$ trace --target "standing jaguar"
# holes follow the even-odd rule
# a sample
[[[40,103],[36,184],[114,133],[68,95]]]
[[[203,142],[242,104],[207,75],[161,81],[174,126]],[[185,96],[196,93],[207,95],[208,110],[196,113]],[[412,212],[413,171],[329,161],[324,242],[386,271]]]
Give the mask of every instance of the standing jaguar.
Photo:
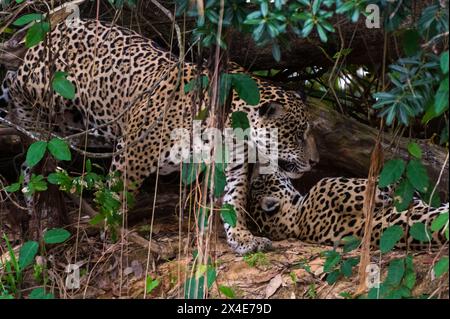
[[[342,239],[347,236],[362,238],[364,229],[365,219],[363,209],[367,179],[338,177],[332,178],[324,178],[314,185],[306,195],[302,196],[294,187],[291,180],[281,172],[263,175],[256,174],[252,177],[250,198],[249,202],[251,219],[254,220],[253,227],[255,232],[275,240],[279,240],[287,238],[297,238],[305,242],[329,245],[340,244]],[[410,210],[398,212],[393,204],[390,189],[377,189],[373,218],[372,245],[378,247],[382,231],[391,225],[400,225],[405,229],[417,222],[422,222],[430,226],[433,220],[440,214],[449,211],[449,204],[446,203],[437,208],[432,208],[418,198],[414,198]],[[396,247],[404,247],[408,241],[409,247],[418,249],[428,247],[428,243],[422,243],[407,235],[398,243]],[[442,233],[433,233],[430,244],[437,245],[447,241]]]
[[[47,35],[45,41],[27,50],[19,67],[9,72],[3,86],[3,97],[8,103],[8,110],[4,110],[8,119],[36,131],[44,125],[63,135],[75,128],[88,130],[115,147],[110,170],[122,173],[130,185],[140,186],[145,178],[159,169],[159,174],[168,173],[181,167],[171,162],[171,152],[174,142],[171,138],[171,132],[178,128],[192,129],[194,104],[193,93],[185,93],[183,89],[197,74],[195,66],[189,63],[180,64],[176,58],[153,42],[130,30],[92,20],[82,20],[70,27],[63,22],[56,25]],[[278,129],[278,152],[280,169],[293,178],[298,178],[318,161],[318,155],[302,101],[295,93],[286,91],[265,80],[252,76],[257,83],[260,95],[260,102],[254,106],[248,105],[234,92],[231,97],[231,112],[238,111],[246,112],[252,129]],[[226,187],[223,202],[234,206],[237,214],[237,222],[234,228],[225,222],[227,241],[234,251],[240,254],[267,248],[271,244],[269,239],[252,235],[247,228],[244,213],[247,198],[249,173],[248,161],[226,165]],[[67,77],[76,87],[75,99],[70,100],[62,97],[52,91],[50,78],[54,71],[67,72]],[[232,67],[229,72],[243,72],[242,68]],[[230,127],[230,118],[224,125]]]

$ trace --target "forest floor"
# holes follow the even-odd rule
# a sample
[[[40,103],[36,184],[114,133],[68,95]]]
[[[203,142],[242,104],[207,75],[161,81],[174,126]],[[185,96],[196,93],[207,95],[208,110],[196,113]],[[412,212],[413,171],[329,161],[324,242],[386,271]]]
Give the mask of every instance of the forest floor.
[[[78,208],[73,204],[69,214],[72,224],[70,228],[72,235],[71,239],[63,244],[51,246],[47,245],[45,256],[37,257],[41,264],[46,264],[48,268],[48,288],[58,298],[142,298],[146,283],[145,275],[147,267],[149,276],[161,282],[146,298],[184,298],[184,284],[190,271],[196,246],[195,233],[187,218],[181,222],[176,215],[177,195],[164,185],[162,189],[170,190],[162,194],[158,194],[153,229],[152,244],[158,247],[158,253],[148,254],[146,242],[132,240],[133,236],[121,236],[115,244],[110,241],[102,242],[99,231],[87,225],[89,218],[82,213],[80,220]],[[353,268],[353,274],[348,278],[342,278],[332,285],[327,284],[323,266],[325,259],[323,252],[333,249],[330,247],[304,243],[297,240],[286,240],[274,242],[272,251],[255,254],[250,258],[235,255],[227,246],[221,221],[217,220],[214,224],[214,234],[210,252],[216,266],[217,280],[209,292],[209,298],[220,298],[219,285],[230,287],[238,298],[349,298],[358,286],[357,267]],[[449,282],[448,273],[439,279],[432,279],[432,268],[437,256],[436,252],[412,253],[417,277],[412,296],[418,297],[426,295],[438,298],[449,298]],[[372,251],[370,261],[380,266],[382,279],[386,276],[388,264],[393,259],[405,256],[407,252],[397,251],[382,255],[377,251]],[[75,262],[80,268],[80,288],[70,290],[65,287],[65,266]],[[0,213],[0,233],[6,233],[18,251],[20,236],[6,220],[7,211],[3,209]],[[142,239],[149,239],[150,227],[150,217],[128,227]],[[40,284],[34,277],[35,270],[29,269],[25,274],[21,289],[24,296]],[[146,210],[151,217],[151,209],[147,198],[137,204],[135,210]],[[360,251],[356,250],[344,256],[358,256]],[[7,254],[2,241],[1,253]]]

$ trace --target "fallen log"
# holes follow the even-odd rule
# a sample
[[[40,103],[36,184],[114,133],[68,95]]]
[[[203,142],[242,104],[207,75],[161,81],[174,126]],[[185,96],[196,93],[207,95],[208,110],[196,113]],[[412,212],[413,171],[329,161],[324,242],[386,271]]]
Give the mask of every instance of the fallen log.
[[[320,155],[320,167],[328,166],[337,169],[345,175],[366,177],[368,173],[370,164],[370,155],[376,140],[378,130],[357,121],[330,108],[317,99],[308,99],[308,109]],[[432,182],[436,182],[443,167],[448,150],[444,148],[431,143],[429,140],[418,140],[417,142],[420,146],[422,150],[422,162],[427,169]],[[384,132],[382,138],[381,144],[383,149],[385,161],[395,157],[406,159],[409,157],[407,147],[411,139],[400,137],[394,137],[390,132]],[[444,171],[437,189],[441,194],[441,198],[448,198],[449,168],[447,163],[444,168]]]

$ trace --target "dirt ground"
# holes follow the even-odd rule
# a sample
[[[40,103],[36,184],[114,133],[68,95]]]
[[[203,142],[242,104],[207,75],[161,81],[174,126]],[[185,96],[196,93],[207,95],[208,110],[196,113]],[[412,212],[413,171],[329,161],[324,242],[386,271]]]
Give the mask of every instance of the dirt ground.
[[[102,235],[99,230],[88,226],[89,217],[72,205],[69,216],[72,222],[69,228],[73,236],[66,243],[52,246],[47,245],[45,256],[37,256],[37,262],[46,265],[48,270],[48,288],[58,298],[143,298],[146,281],[145,276],[147,266],[149,276],[160,281],[159,285],[146,298],[184,298],[184,284],[189,274],[195,248],[195,233],[187,217],[180,221],[176,214],[176,200],[170,194],[158,196],[153,229],[152,244],[159,252],[148,254],[146,238],[149,240],[151,211],[148,198],[141,200],[135,208],[139,215],[149,216],[130,226],[129,230],[139,235],[138,240],[128,233],[121,236],[115,244],[110,241],[102,242]],[[208,298],[224,298],[217,287],[221,285],[230,287],[237,298],[349,298],[358,285],[357,268],[353,268],[353,275],[349,278],[342,278],[332,285],[327,284],[323,266],[325,259],[323,252],[332,249],[332,247],[308,244],[295,240],[276,241],[272,251],[253,256],[253,260],[235,254],[228,248],[220,221],[215,221],[214,226],[211,255],[216,266],[217,279],[209,292]],[[417,274],[417,283],[412,295],[419,297],[425,295],[440,298],[449,298],[448,274],[438,279],[433,279],[431,269],[437,252],[414,253],[414,264]],[[80,268],[80,288],[69,290],[65,284],[65,268],[67,264],[77,264]],[[405,256],[405,252],[397,251],[381,256],[379,252],[373,251],[371,261],[380,267],[383,279],[386,274],[387,266],[391,259]],[[0,213],[0,233],[6,233],[18,251],[20,237],[6,218],[7,211],[3,209]],[[25,273],[24,282],[21,288],[24,296],[39,284],[33,277],[33,268]],[[359,250],[351,252],[348,256],[358,256]],[[0,252],[5,253],[4,242]]]

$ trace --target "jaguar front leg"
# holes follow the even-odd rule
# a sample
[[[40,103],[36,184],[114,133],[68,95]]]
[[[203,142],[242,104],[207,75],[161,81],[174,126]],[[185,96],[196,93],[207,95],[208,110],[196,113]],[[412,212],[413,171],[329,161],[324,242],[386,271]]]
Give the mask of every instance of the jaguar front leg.
[[[252,252],[268,250],[272,245],[271,241],[267,238],[263,237],[254,236],[248,229],[246,221],[247,196],[249,189],[249,183],[248,179],[249,169],[248,163],[246,161],[242,163],[231,163],[227,165],[227,184],[224,199],[224,204],[230,204],[235,208],[237,220],[236,225],[233,227],[224,221],[224,225],[228,243],[235,252],[241,255]]]

